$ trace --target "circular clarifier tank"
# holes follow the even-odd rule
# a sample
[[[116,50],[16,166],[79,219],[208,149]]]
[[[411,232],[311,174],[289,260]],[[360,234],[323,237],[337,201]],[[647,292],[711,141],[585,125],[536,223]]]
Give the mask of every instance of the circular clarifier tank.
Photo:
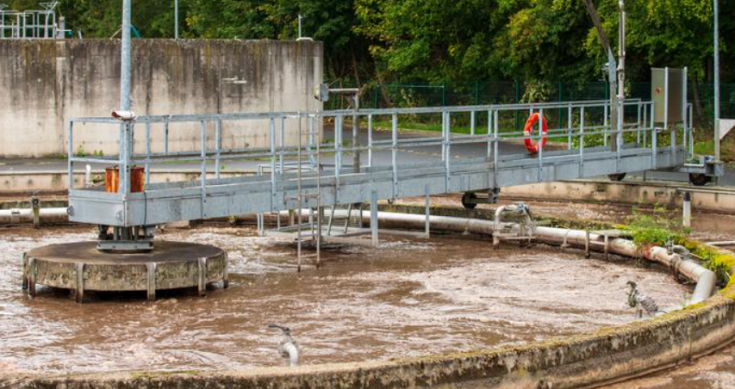
[[[21,254],[42,246],[93,238],[93,230],[61,229],[38,233],[30,229],[5,232],[0,250],[0,369],[7,372],[37,372],[60,373],[112,371],[215,371],[284,365],[277,349],[283,334],[266,327],[272,323],[289,327],[302,352],[301,365],[370,361],[475,350],[575,334],[634,321],[636,313],[627,306],[627,280],[633,280],[662,307],[681,304],[690,290],[662,270],[637,267],[633,261],[588,259],[541,245],[523,249],[508,244],[495,251],[486,239],[455,236],[436,236],[429,240],[403,238],[381,242],[381,247],[333,246],[323,248],[323,267],[296,272],[295,244],[257,236],[249,229],[207,227],[166,232],[159,239],[217,246],[228,252],[230,288],[213,291],[202,298],[178,292],[151,302],[113,296],[82,305],[58,297],[51,288],[40,287],[32,300],[20,292]]]
[[[158,241],[152,251],[144,253],[110,253],[97,250],[97,242],[82,242],[55,244],[35,248],[25,254],[23,263],[24,269],[24,285],[32,296],[36,294],[37,285],[75,291],[76,299],[81,302],[86,292],[131,292],[142,291],[147,293],[149,299],[155,299],[156,291],[189,288],[198,288],[200,294],[204,293],[207,286],[220,281],[227,287],[227,269],[226,254],[222,249],[209,245],[186,242]]]

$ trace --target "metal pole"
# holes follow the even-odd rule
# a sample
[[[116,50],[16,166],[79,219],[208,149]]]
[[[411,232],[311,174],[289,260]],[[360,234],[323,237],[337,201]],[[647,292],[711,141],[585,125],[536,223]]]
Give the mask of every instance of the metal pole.
[[[360,108],[359,97],[359,93],[354,94],[353,102],[354,106],[353,107],[352,138],[353,156],[353,173],[360,173],[360,157],[361,159],[360,151],[357,150],[360,145],[359,138],[359,119],[358,112]]]
[[[376,247],[379,246],[378,227],[378,193],[374,189],[371,193],[370,215],[371,235],[372,245]]]
[[[302,37],[302,16],[300,13],[298,16],[298,38],[301,39]]]
[[[121,32],[122,36],[121,55],[121,79],[120,102],[120,107],[121,111],[129,111],[131,107],[131,0],[123,0],[123,13],[122,28]]]
[[[430,238],[430,218],[431,214],[430,209],[430,197],[429,184],[425,185],[425,236],[427,239]]]
[[[715,104],[714,115],[714,120],[715,162],[720,162],[720,81],[719,45],[719,21],[718,0],[714,0],[714,81]]]
[[[619,30],[619,50],[618,77],[618,103],[619,105],[617,111],[616,134],[613,145],[615,151],[618,151],[618,159],[620,159],[620,150],[622,149],[624,140],[622,131],[624,127],[624,114],[625,106],[624,102],[625,98],[625,78],[626,36],[626,21],[625,0],[619,0],[620,15]]]
[[[178,40],[179,38],[179,0],[174,0],[175,14],[175,39]]]
[[[301,273],[302,261],[302,211],[303,205],[302,200],[303,196],[302,191],[302,115],[299,111],[298,136],[297,170],[298,179],[297,180],[297,207],[298,211],[297,220],[298,227],[297,234],[297,271]]]

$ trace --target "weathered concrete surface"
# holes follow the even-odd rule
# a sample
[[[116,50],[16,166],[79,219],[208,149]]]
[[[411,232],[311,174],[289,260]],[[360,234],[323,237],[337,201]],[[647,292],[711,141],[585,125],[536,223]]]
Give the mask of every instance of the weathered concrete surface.
[[[322,106],[312,96],[313,87],[322,82],[323,52],[322,43],[305,41],[133,40],[133,110],[139,115],[157,115],[205,113],[217,113],[316,110]],[[66,122],[70,117],[93,116],[107,116],[119,105],[120,49],[118,40],[62,40],[58,41],[0,40],[0,91],[5,98],[0,110],[0,157],[40,157],[66,154]],[[73,152],[116,154],[118,130],[109,126],[87,125],[75,132]],[[223,143],[225,147],[264,146],[268,131],[267,123],[225,123],[223,127]],[[171,129],[170,151],[187,150],[198,146],[199,126],[173,125]],[[163,126],[152,126],[153,151],[161,151]],[[295,139],[296,123],[287,125],[287,144]],[[237,78],[238,82],[227,81]]]
[[[535,184],[529,185],[502,188],[501,196],[505,196],[521,199],[525,198],[546,201],[562,201],[607,203],[614,202],[618,204],[638,205],[642,204],[659,205],[667,207],[678,208],[682,206],[683,194],[676,189],[688,186],[684,184],[661,182],[615,182],[591,180],[578,180]],[[715,212],[725,214],[735,214],[735,202],[732,194],[702,193],[694,192],[692,196],[692,208],[701,211]],[[691,188],[717,191],[718,187],[707,187],[703,188]],[[718,189],[724,191],[732,191],[726,187]]]
[[[44,171],[39,171],[35,172],[25,172],[0,174],[0,193],[6,194],[21,193],[46,192],[67,192],[68,188],[68,177],[66,172]],[[200,171],[188,170],[151,170],[151,180],[156,183],[163,182],[171,182],[194,181],[198,180],[202,177]],[[75,172],[74,177],[74,184],[76,188],[83,187],[85,182],[85,173],[81,172]],[[220,173],[223,178],[254,174],[254,172],[224,171]],[[93,181],[100,183],[104,180],[104,173],[101,171],[94,171],[92,177]],[[214,178],[214,173],[210,173],[207,178]]]
[[[381,362],[305,366],[294,369],[276,368],[208,373],[192,371],[176,373],[122,373],[79,375],[60,377],[6,377],[5,382],[12,385],[16,378],[19,386],[31,388],[54,388],[60,385],[66,388],[156,388],[160,387],[181,388],[216,387],[245,388],[358,388],[453,387],[471,388],[478,387],[531,388],[569,388],[603,383],[681,363],[722,345],[735,335],[735,303],[729,298],[719,294],[700,306],[661,317],[591,334],[520,346],[513,346],[474,352]]]
[[[148,264],[155,263],[155,290],[163,290],[196,287],[199,283],[199,258],[206,258],[204,278],[207,284],[227,280],[226,256],[223,250],[213,246],[183,242],[157,241],[153,252],[136,254],[100,253],[96,248],[97,242],[82,242],[45,246],[30,251],[26,254],[24,266],[26,279],[31,283],[65,289],[78,289],[77,264],[83,264],[83,289],[90,291],[148,291]]]

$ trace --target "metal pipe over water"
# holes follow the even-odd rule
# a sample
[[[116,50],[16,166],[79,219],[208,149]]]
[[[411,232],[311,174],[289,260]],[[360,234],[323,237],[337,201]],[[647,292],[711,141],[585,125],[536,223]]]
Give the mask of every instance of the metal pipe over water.
[[[641,257],[654,262],[658,262],[676,271],[697,284],[689,302],[685,306],[699,303],[712,296],[715,291],[717,279],[715,273],[703,267],[694,260],[683,258],[678,253],[669,253],[667,249],[655,246],[641,251],[635,243],[629,240],[619,238],[606,240],[604,235],[580,230],[551,227],[535,226],[534,231],[534,239],[546,243],[573,246],[580,248],[588,247],[593,250],[630,257]],[[462,233],[467,232],[492,236],[496,229],[495,221],[443,216],[430,216],[431,228]],[[380,212],[376,215],[380,224],[386,223],[393,226],[414,229],[424,229],[426,219],[424,215],[418,215],[384,212]],[[503,227],[520,231],[521,225],[510,223]],[[607,242],[606,247],[601,246],[602,242]]]

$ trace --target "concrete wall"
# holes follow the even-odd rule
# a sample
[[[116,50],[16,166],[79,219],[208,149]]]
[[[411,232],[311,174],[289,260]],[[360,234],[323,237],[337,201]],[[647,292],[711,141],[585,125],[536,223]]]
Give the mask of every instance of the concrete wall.
[[[133,40],[133,110],[139,115],[157,115],[315,110],[322,106],[312,96],[312,88],[322,82],[323,48],[320,42],[266,41],[221,41],[209,40],[183,41],[161,40]],[[24,41],[2,40],[0,44],[0,91],[3,101],[0,105],[0,157],[40,157],[66,154],[66,122],[71,117],[94,116],[108,117],[119,104],[120,46],[119,40],[94,40]],[[101,151],[108,155],[117,154],[117,126],[103,125],[87,125],[74,131],[74,151],[94,152]],[[236,122],[223,124],[223,143],[225,147],[266,146],[268,142],[268,122]],[[170,126],[170,151],[199,150],[199,126],[182,124]],[[154,125],[151,129],[154,151],[162,149],[163,125]],[[286,126],[286,143],[293,142],[298,123],[294,122]],[[144,131],[138,125],[136,143],[140,149]],[[214,139],[214,129],[210,124],[208,137]],[[238,78],[237,84],[226,80]]]

